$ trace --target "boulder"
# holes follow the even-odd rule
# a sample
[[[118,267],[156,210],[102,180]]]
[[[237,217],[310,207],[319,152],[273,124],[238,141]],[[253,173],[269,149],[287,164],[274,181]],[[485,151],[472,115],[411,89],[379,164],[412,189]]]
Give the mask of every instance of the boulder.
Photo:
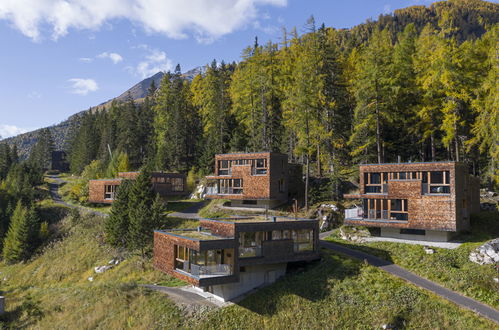
[[[88,281],[93,282],[94,278],[92,277],[88,277]]]
[[[100,266],[94,267],[95,274],[96,273],[103,273],[108,270],[112,268],[114,266],[110,265],[105,265],[107,266]]]
[[[499,238],[497,238],[488,242],[487,242],[476,249],[470,253],[469,258],[470,261],[483,265],[488,264],[499,263]]]
[[[427,246],[424,246],[423,248],[426,254],[434,254],[435,252],[435,250]]]

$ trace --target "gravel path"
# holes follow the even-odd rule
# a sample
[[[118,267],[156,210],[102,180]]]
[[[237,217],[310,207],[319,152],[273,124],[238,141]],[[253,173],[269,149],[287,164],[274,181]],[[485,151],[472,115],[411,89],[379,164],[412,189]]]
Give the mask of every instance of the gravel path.
[[[369,254],[356,250],[344,247],[340,245],[323,240],[333,232],[325,232],[320,234],[320,243],[322,247],[329,249],[359,260],[366,260],[369,264],[377,267],[389,273],[405,280],[419,287],[427,290],[437,295],[462,307],[472,311],[499,324],[499,311],[482,303],[445,288],[436,283],[419,276],[392,263]]]
[[[64,201],[61,197],[59,193],[59,187],[63,184],[68,182],[64,180],[57,175],[48,175],[48,179],[49,178],[57,182],[53,183],[49,183],[49,188],[50,194],[54,202],[58,204],[63,205],[70,208],[76,208],[82,211],[100,216],[107,217],[108,214],[90,209],[83,206],[76,205],[70,204]]]

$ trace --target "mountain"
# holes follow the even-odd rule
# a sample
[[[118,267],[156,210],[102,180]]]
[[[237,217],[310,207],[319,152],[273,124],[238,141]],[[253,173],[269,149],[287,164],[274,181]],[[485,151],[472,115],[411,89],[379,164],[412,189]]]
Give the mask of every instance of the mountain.
[[[119,101],[123,101],[130,95],[135,100],[140,102],[145,97],[152,82],[154,81],[155,85],[159,86],[165,73],[159,72],[145,79],[136,84],[118,96],[114,98],[95,106],[88,110],[81,111],[71,116],[67,119],[59,123],[49,127],[53,137],[56,150],[67,150],[69,146],[68,144],[71,138],[72,132],[75,132],[80,123],[81,115],[87,111],[98,111],[106,109],[113,100]],[[17,145],[19,155],[23,158],[28,156],[32,148],[37,141],[41,129],[35,130],[2,140],[10,145]],[[196,67],[182,74],[185,79],[192,80],[196,75],[201,74],[205,71],[204,67]]]

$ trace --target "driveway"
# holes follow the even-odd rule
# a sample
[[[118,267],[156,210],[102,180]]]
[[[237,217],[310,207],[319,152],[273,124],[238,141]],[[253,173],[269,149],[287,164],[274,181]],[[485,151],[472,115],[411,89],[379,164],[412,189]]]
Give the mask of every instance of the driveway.
[[[170,297],[172,301],[179,305],[188,306],[207,307],[216,308],[223,307],[233,304],[229,302],[223,302],[213,297],[213,295],[209,293],[200,291],[195,289],[191,286],[171,287],[144,284],[140,286],[150,289],[161,292],[166,294]]]
[[[191,203],[194,205],[192,205],[180,212],[173,212],[167,215],[170,217],[174,217],[186,219],[199,219],[200,217],[198,213],[206,204],[206,201],[203,201],[199,202]]]
[[[499,311],[493,308],[475,300],[448,289],[436,283],[419,276],[390,262],[360,251],[344,247],[325,240],[332,232],[324,232],[319,235],[320,241],[320,245],[324,248],[340,253],[359,260],[365,260],[371,265],[379,268],[389,273],[437,295],[464,308],[472,311],[499,324]]]

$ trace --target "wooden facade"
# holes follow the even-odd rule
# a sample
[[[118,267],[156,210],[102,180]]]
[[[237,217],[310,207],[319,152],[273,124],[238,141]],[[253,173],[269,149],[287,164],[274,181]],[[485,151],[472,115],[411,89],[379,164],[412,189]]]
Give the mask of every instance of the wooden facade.
[[[135,180],[139,174],[139,172],[121,172],[117,174],[119,178],[113,179],[109,179],[89,180],[89,202],[93,203],[112,204],[119,186],[124,179],[131,180]],[[171,196],[180,196],[186,194],[187,190],[186,182],[186,178],[184,174],[175,173],[153,172],[151,174],[153,187],[154,191],[164,198]]]
[[[294,219],[280,217],[274,221],[270,218],[266,220],[230,219],[219,220],[211,219],[200,219],[198,230],[184,230],[154,231],[154,254],[153,261],[154,267],[161,271],[199,287],[239,282],[241,267],[258,265],[304,261],[309,261],[319,259],[319,247],[318,240],[319,228],[317,220],[307,219]],[[205,260],[199,262],[199,255],[204,255]],[[193,264],[200,264],[197,268],[193,268]],[[183,248],[189,249],[178,253]],[[199,267],[205,271],[198,272]],[[210,261],[210,255],[215,256]]]
[[[234,201],[238,201],[249,206],[254,205],[259,205],[259,201],[265,201],[271,203],[267,205],[278,205],[286,202],[291,198],[290,193],[300,190],[301,176],[301,168],[293,164],[289,164],[287,155],[278,153],[266,152],[260,152],[258,153],[244,153],[220,154],[215,156],[215,174],[207,177],[209,184],[206,198],[211,199],[228,199]]]
[[[470,226],[470,214],[479,211],[479,180],[468,173],[468,167],[464,164],[456,162],[429,162],[427,163],[407,163],[360,165],[360,177],[359,194],[353,195],[345,195],[346,198],[353,198],[362,199],[361,211],[357,216],[345,218],[345,224],[378,227],[454,232],[468,230]]]

